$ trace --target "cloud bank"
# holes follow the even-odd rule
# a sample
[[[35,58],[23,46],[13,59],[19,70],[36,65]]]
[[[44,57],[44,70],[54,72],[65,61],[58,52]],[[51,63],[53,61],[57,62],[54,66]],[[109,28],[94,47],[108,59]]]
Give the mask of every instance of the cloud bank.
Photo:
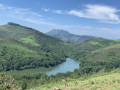
[[[87,4],[83,9],[79,9],[65,10],[53,10],[49,9],[48,11],[48,9],[44,9],[44,11],[50,12],[50,11],[54,13],[61,14],[66,14],[76,16],[80,18],[84,18],[91,19],[99,20],[101,23],[105,23],[118,24],[120,23],[120,19],[118,14],[117,14],[120,10],[117,9],[113,7],[104,5],[99,5],[91,4]]]
[[[119,17],[116,13],[120,10],[118,10],[115,8],[109,6],[99,5],[93,5],[89,4],[85,6],[86,8],[82,10],[71,10],[67,13],[73,15],[80,17],[89,18],[103,20],[116,20],[114,21],[119,20]]]

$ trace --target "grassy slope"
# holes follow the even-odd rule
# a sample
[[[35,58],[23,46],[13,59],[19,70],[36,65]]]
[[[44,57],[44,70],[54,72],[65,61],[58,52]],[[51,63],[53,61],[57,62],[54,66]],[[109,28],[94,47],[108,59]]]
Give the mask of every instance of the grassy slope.
[[[93,62],[91,61],[97,62],[95,61],[109,62],[116,61],[114,60],[120,61],[120,44],[115,44],[117,45],[113,45],[105,48],[99,49],[95,51],[92,51],[91,54],[90,53],[87,57],[87,60]]]
[[[105,73],[100,73],[93,75],[82,77],[78,79],[69,79],[65,81],[66,80],[62,80],[58,82],[53,83],[46,85],[41,86],[34,88],[28,89],[31,90],[54,90],[52,89],[56,87],[61,89],[64,90],[120,90],[120,70],[118,69],[119,70],[115,70],[111,72]]]
[[[79,48],[83,49],[81,48],[88,50],[95,50],[106,47],[114,45],[118,43],[120,43],[120,40],[114,40],[102,38],[94,38],[89,40],[88,40],[80,44],[77,44],[77,50]]]
[[[86,56],[88,54],[92,52],[90,51],[93,51],[103,48],[110,46],[115,45],[119,43],[120,43],[120,40],[113,40],[101,38],[93,38],[95,39],[88,40],[82,43],[78,44],[75,45],[73,51],[75,52],[73,53],[72,53],[71,57],[75,58],[76,60],[80,60]]]

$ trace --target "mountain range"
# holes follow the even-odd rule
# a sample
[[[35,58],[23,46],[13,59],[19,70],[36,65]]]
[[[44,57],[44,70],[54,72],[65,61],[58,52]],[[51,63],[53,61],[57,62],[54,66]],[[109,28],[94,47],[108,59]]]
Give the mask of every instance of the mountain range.
[[[91,39],[96,37],[84,35],[78,35],[72,34],[64,30],[54,29],[53,30],[46,33],[46,34],[57,38],[66,42],[69,42],[77,44],[85,41]]]
[[[73,58],[81,61],[82,59],[87,60],[88,56],[91,52],[99,49],[108,47],[109,46],[114,45],[120,42],[119,40],[112,40],[101,38],[97,38],[89,36],[85,36],[87,37],[87,41],[86,39],[82,40],[85,42],[78,44],[74,44],[65,42],[56,38],[52,36],[47,35],[36,30],[35,29],[20,25],[15,23],[9,22],[8,24],[0,26],[0,71],[20,70],[41,67],[52,67],[63,62],[64,62],[67,57]],[[84,36],[79,36],[68,33],[70,32],[58,30],[52,30],[54,31],[50,33],[53,35],[57,35],[57,36],[61,35],[67,37],[82,37]],[[97,53],[91,53],[97,55],[96,56],[96,57],[100,55],[95,54]],[[94,61],[93,62],[97,59],[92,59]],[[73,43],[79,43],[77,42],[79,41],[75,42]],[[103,61],[105,60],[107,59],[103,59]],[[102,55],[101,53],[100,57]],[[105,55],[108,53],[104,54]]]

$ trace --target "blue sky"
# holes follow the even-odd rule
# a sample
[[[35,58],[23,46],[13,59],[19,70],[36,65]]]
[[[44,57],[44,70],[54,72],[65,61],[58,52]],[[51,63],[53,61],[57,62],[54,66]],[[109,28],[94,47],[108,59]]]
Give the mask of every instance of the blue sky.
[[[61,29],[66,30],[74,34],[83,35],[89,35],[107,38],[114,39],[120,39],[120,0],[0,0],[0,25],[6,24],[8,22],[13,22],[34,28],[44,33],[49,31],[53,29]]]

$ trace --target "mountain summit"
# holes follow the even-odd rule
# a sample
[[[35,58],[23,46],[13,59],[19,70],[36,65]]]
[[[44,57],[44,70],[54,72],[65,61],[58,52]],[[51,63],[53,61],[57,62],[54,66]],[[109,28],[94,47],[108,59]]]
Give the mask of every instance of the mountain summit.
[[[68,36],[66,35],[70,35],[72,34],[64,30],[54,29],[53,30],[47,33],[47,35],[55,36],[59,35],[63,35]]]
[[[64,30],[54,29],[52,31],[45,33],[48,35],[55,37],[64,41],[73,43],[77,43],[77,44],[90,39],[95,38],[93,36],[79,35],[72,34]]]

